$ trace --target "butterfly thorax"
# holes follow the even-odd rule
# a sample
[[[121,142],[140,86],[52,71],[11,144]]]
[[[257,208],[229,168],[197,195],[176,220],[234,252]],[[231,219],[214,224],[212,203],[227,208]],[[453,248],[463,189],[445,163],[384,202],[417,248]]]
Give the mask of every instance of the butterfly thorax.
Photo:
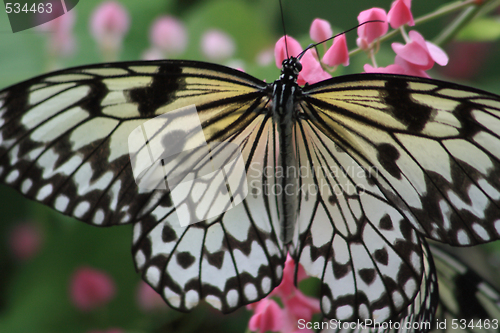
[[[276,177],[277,186],[276,191],[281,230],[280,239],[285,243],[289,243],[292,239],[297,217],[298,203],[298,166],[294,138],[296,116],[297,112],[296,107],[296,102],[297,96],[300,96],[301,90],[297,83],[298,75],[302,67],[298,59],[292,57],[283,61],[283,67],[281,77],[273,83],[272,109],[274,126],[278,134],[278,147],[279,151],[277,165],[276,175],[281,175]]]

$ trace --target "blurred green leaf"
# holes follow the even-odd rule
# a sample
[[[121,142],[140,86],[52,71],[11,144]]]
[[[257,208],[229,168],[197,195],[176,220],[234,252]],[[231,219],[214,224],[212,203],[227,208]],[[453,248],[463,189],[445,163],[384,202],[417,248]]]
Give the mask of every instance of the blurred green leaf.
[[[475,41],[488,42],[495,41],[500,39],[500,18],[491,18],[483,17],[485,18],[480,18],[473,21],[465,27],[457,34],[456,39],[460,41]]]

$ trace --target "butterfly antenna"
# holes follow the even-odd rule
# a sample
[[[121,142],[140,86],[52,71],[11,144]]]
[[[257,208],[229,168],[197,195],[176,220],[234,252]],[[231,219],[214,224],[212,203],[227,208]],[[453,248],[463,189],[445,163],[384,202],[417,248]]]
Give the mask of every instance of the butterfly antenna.
[[[286,56],[287,60],[289,58],[288,51],[287,41],[287,37],[284,20],[283,8],[282,4],[282,0],[279,0],[281,16],[282,20],[282,24],[284,35],[285,46]]]
[[[314,48],[319,45],[335,38],[341,35],[349,32],[360,27],[361,26],[365,24],[379,22],[384,22],[386,21],[378,20],[369,20],[371,21],[366,21],[360,24],[341,33],[335,35],[329,38],[317,43],[313,43],[307,46],[296,58],[300,60],[302,57],[309,49]],[[285,40],[285,45],[286,43],[286,38]]]

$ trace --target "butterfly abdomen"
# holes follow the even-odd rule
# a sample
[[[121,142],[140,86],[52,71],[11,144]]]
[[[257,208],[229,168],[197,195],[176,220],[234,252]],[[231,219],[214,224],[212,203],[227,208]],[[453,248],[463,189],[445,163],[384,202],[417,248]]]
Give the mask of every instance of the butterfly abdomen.
[[[272,95],[273,107],[272,107],[274,126],[278,135],[277,141],[279,152],[277,155],[276,186],[275,190],[280,222],[280,238],[285,244],[291,242],[298,214],[298,192],[299,188],[298,181],[298,163],[297,159],[294,139],[296,112],[295,99],[300,88],[296,82],[297,76],[292,73],[288,76],[285,70],[282,77],[274,83],[273,96]]]

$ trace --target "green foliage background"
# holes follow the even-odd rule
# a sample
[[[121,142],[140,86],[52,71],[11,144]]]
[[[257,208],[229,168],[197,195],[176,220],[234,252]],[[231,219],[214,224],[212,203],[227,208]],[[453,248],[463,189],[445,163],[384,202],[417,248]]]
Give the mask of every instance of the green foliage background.
[[[47,208],[24,199],[21,195],[0,184],[0,332],[86,332],[93,329],[103,330],[116,327],[128,332],[244,332],[251,313],[242,308],[232,315],[224,316],[207,306],[201,306],[188,316],[169,309],[153,313],[144,313],[137,307],[136,294],[139,277],[135,272],[130,254],[131,226],[116,227],[107,229],[92,227],[61,215]],[[131,28],[125,40],[120,60],[137,60],[149,46],[148,34],[151,23],[160,15],[174,15],[186,24],[189,35],[189,48],[178,58],[204,60],[199,47],[201,34],[211,28],[218,28],[230,34],[236,42],[237,48],[235,58],[243,61],[245,70],[253,75],[271,82],[278,77],[279,71],[273,62],[268,66],[256,65],[255,56],[264,49],[273,47],[276,40],[282,35],[283,29],[277,0],[191,0],[187,1],[149,0],[145,1],[121,0],[131,15]],[[47,33],[39,33],[33,29],[14,34],[10,30],[7,15],[2,9],[0,13],[0,89],[45,72],[49,62],[46,45]],[[284,14],[287,33],[299,39],[304,47],[311,42],[308,37],[310,23],[317,17],[329,20],[337,33],[355,26],[359,12],[374,6],[389,9],[391,1],[358,0],[354,1],[328,0],[284,0]],[[107,271],[117,283],[117,296],[106,308],[88,313],[82,313],[73,307],[68,297],[69,279],[76,268],[84,265]],[[75,54],[60,61],[61,68],[103,61],[89,32],[89,17],[96,5],[97,1],[80,1],[76,8],[77,18],[74,30],[78,46]],[[44,231],[44,245],[37,257],[22,264],[14,259],[7,246],[8,236],[12,226],[25,220],[34,220]],[[491,45],[488,54],[472,82],[461,82],[500,94],[500,83],[497,35],[489,34],[488,41]],[[450,19],[444,18],[416,28],[430,41]],[[363,53],[351,59],[351,67],[339,69],[338,73],[360,72],[367,59]],[[416,17],[429,12],[442,1],[431,3],[414,1],[413,8]],[[382,66],[392,62],[394,55],[390,49],[390,43],[384,43],[377,59]],[[468,29],[465,34],[466,38],[474,40],[481,39],[484,22]],[[350,48],[355,47],[356,32],[347,35]],[[487,23],[488,31],[499,28],[495,22]],[[433,77],[444,78],[437,72],[432,72]],[[451,54],[452,58],[461,54]]]

